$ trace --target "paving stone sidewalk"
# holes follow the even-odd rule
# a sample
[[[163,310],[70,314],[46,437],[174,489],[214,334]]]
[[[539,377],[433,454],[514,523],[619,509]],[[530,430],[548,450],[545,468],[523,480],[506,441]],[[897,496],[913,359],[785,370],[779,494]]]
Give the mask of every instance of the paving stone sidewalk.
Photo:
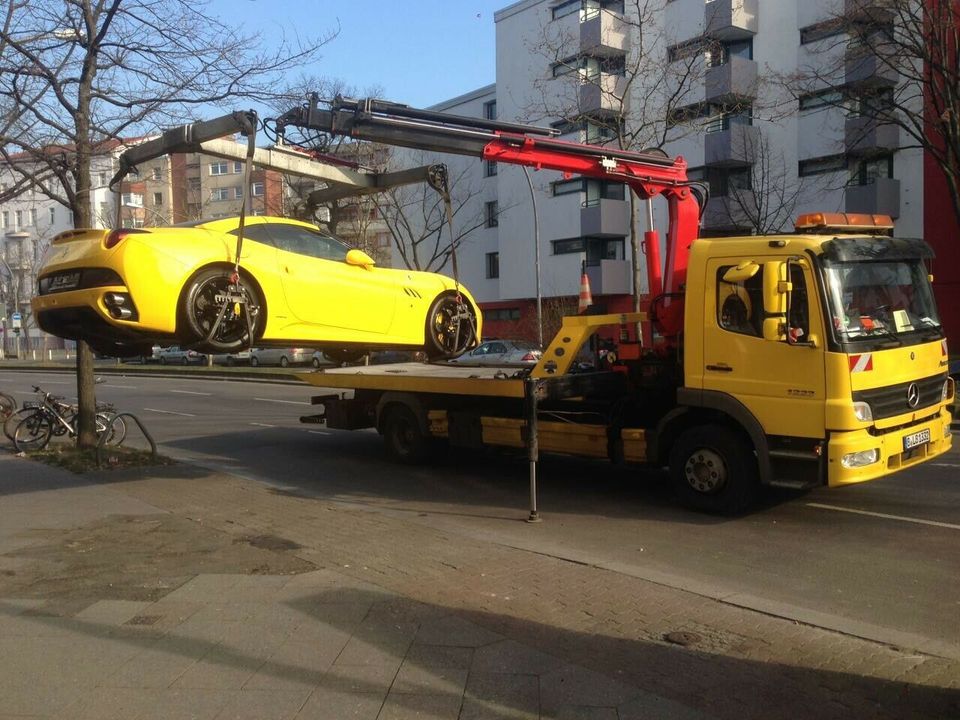
[[[960,664],[774,618],[605,570],[438,531],[426,524],[329,501],[301,498],[252,481],[183,465],[83,479],[0,452],[0,717],[99,718],[591,718],[960,718]],[[664,641],[669,632],[690,645]]]

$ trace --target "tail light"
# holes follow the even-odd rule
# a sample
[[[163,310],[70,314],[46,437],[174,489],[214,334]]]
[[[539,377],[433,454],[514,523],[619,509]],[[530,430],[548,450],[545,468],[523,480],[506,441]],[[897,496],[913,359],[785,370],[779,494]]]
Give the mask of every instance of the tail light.
[[[522,362],[535,361],[539,358],[532,352],[528,352],[520,358]]]
[[[122,229],[115,229],[110,232],[104,242],[104,246],[107,250],[117,246],[126,236],[133,234],[141,234],[149,232],[146,230],[134,228],[124,228]]]

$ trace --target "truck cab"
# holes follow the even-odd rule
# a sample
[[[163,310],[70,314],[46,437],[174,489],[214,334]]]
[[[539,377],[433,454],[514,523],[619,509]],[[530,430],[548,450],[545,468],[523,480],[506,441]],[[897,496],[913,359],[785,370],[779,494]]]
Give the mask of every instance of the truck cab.
[[[924,241],[890,237],[893,222],[887,217],[817,213],[800,217],[795,235],[697,240],[691,249],[685,294],[684,382],[677,399],[684,408],[723,414],[747,436],[757,458],[760,483],[804,487],[819,484],[835,486],[870,480],[946,452],[951,446],[949,405],[955,390],[948,373],[947,345],[934,300],[926,263],[933,255]],[[708,468],[692,467],[693,492],[713,493]]]

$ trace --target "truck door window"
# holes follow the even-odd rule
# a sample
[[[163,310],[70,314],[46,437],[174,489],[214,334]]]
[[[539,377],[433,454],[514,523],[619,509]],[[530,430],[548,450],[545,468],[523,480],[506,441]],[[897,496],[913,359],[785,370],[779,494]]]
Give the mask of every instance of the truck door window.
[[[741,283],[732,283],[724,280],[723,275],[734,266],[728,265],[719,267],[717,274],[717,286],[718,290],[717,305],[718,312],[717,320],[720,327],[730,332],[760,337],[762,324],[762,292],[763,272],[762,268],[752,277]]]
[[[806,281],[803,270],[798,264],[790,263],[790,277],[793,288],[790,302],[788,323],[789,331],[789,342],[793,343],[806,341],[810,331],[809,322],[809,305]]]

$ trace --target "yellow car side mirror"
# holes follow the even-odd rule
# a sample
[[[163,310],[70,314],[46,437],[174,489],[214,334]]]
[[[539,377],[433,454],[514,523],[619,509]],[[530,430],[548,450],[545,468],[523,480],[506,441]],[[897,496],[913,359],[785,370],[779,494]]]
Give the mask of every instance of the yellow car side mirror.
[[[345,259],[347,264],[352,265],[365,267],[369,269],[376,264],[375,262],[368,254],[361,250],[357,249],[352,249],[348,251]]]

